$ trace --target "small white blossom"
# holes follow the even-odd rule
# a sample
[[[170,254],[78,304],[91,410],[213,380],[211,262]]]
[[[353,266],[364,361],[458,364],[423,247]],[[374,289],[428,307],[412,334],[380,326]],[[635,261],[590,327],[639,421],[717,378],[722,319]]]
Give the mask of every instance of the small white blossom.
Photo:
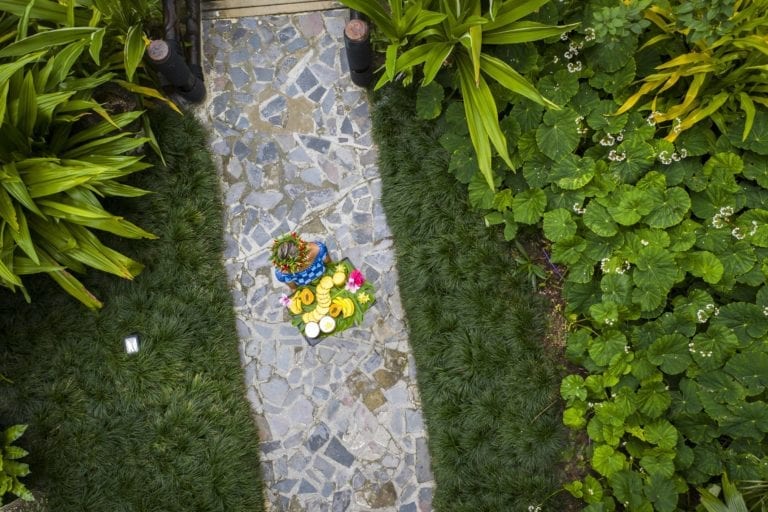
[[[584,214],[586,210],[584,210],[586,209],[581,207],[580,203],[576,202],[578,203],[574,203],[572,207],[573,211],[577,214],[580,215]]]
[[[626,158],[626,154],[627,153],[623,152],[620,153],[615,150],[611,150],[608,155],[608,159],[611,161],[616,162],[620,162],[625,160]]]
[[[572,59],[574,55],[573,54],[570,50],[568,50],[562,55],[568,60]]]
[[[574,62],[569,62],[567,66],[568,71],[571,73],[576,73],[582,71],[583,67],[581,61],[576,61]]]
[[[675,124],[673,128],[673,133],[678,134],[682,131],[682,127],[681,126],[682,122],[681,118],[678,117],[674,119]]]
[[[662,151],[657,155],[662,164],[667,165],[671,164],[673,160],[672,159],[667,151]]]
[[[655,111],[653,111],[647,116],[646,121],[650,126],[655,126],[656,124],[656,120],[655,120],[658,115],[661,115],[661,112]]]
[[[620,142],[623,141],[624,137],[624,131],[622,128],[616,136],[616,141]]]
[[[589,42],[595,40],[596,38],[596,33],[594,28],[592,27],[588,27],[586,28],[585,29],[585,41]]]
[[[608,133],[598,142],[603,146],[613,146],[615,142],[615,138],[609,133]]]
[[[734,227],[731,232],[731,235],[738,240],[741,240],[745,238],[745,236],[741,231],[739,227]]]
[[[640,241],[641,245],[646,246],[650,245],[649,244],[649,242],[647,240],[643,239]]]
[[[768,316],[768,306],[765,306],[762,311],[765,316]]]
[[[751,220],[752,228],[750,229],[749,236],[753,236],[756,233],[758,229],[758,225],[757,221],[753,220],[752,222]]]
[[[555,64],[559,62],[559,57],[555,55],[553,58],[553,63],[555,63]]]
[[[625,345],[624,348],[624,352],[628,354],[630,351],[630,347],[627,345]]]
[[[613,326],[615,323],[616,322],[612,319],[606,319],[605,321],[605,325],[609,326]]]
[[[560,35],[561,42],[562,41],[567,41],[569,38],[568,34],[569,33],[565,32]]]
[[[706,323],[708,319],[708,318],[707,314],[705,310],[699,309],[696,314],[698,323]]]

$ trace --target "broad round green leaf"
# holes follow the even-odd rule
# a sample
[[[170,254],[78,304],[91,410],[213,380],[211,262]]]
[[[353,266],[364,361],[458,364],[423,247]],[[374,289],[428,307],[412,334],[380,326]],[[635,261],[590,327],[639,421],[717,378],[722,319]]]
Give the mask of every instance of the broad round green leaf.
[[[439,83],[432,81],[427,85],[419,88],[417,92],[416,105],[416,113],[419,118],[428,120],[437,118],[440,114],[442,110],[442,103],[444,96],[444,92],[443,88]]]
[[[644,171],[650,168],[654,163],[656,158],[654,150],[652,146],[641,139],[637,137],[630,136],[616,148],[616,152],[624,158],[620,161],[612,162],[610,166],[611,170],[617,173],[624,183],[632,183],[639,179]]]
[[[578,131],[578,127],[576,121],[578,116],[576,112],[569,108],[558,111],[550,110],[544,116],[544,123],[539,125],[536,131],[536,139],[539,149],[550,158],[557,160],[572,152],[578,145],[581,136]]]
[[[645,426],[645,440],[650,443],[657,445],[661,448],[671,450],[677,445],[678,437],[677,429],[666,419],[659,419],[650,423]]]
[[[602,237],[610,237],[614,235],[618,232],[618,228],[612,217],[604,207],[594,200],[587,203],[583,217],[584,224],[594,233]]]
[[[671,478],[674,474],[674,462],[675,452],[671,450],[663,450],[659,448],[653,448],[646,453],[640,460],[640,464],[646,471],[649,475],[667,478]]]
[[[526,224],[534,224],[540,219],[545,209],[547,202],[546,194],[541,189],[528,189],[516,195],[512,202],[512,208],[516,222]]]
[[[604,329],[599,337],[590,340],[588,352],[593,361],[598,365],[603,366],[607,366],[615,356],[624,352],[627,345],[627,339],[623,333],[615,329]]]
[[[739,302],[733,302],[720,307],[718,316],[712,320],[712,325],[723,325],[732,329],[734,333],[743,345],[753,342],[749,338],[760,339],[768,332],[768,318],[760,307],[754,304]]]
[[[643,249],[637,256],[636,261],[636,267],[633,272],[633,279],[636,285],[647,290],[669,290],[680,277],[681,272],[678,267],[672,254],[668,251],[659,247],[649,246]]]
[[[568,375],[562,380],[560,390],[561,395],[565,400],[570,401],[575,399],[578,400],[586,401],[587,397],[587,391],[585,386],[583,377],[576,375]]]
[[[596,447],[592,456],[592,467],[601,475],[609,477],[624,468],[626,464],[626,458],[622,453],[615,451],[612,447],[605,445],[601,445]]]
[[[568,154],[552,166],[551,171],[550,179],[556,182],[559,187],[568,190],[576,190],[582,188],[592,180],[595,175],[596,169],[595,161],[590,157],[581,158],[575,155]]]
[[[643,482],[642,478],[638,472],[628,469],[617,472],[611,476],[610,483],[615,497],[623,504],[627,504],[628,510],[638,510],[645,500],[642,492],[643,486]]]
[[[589,309],[591,317],[599,324],[608,325],[612,325],[618,321],[619,313],[617,305],[612,301],[603,299],[603,301],[592,305]]]
[[[655,204],[654,209],[643,219],[649,226],[655,228],[667,228],[675,225],[681,222],[689,210],[691,205],[691,201],[685,190],[679,187],[672,187],[663,192],[659,202]]]
[[[655,341],[648,349],[647,354],[648,360],[652,363],[659,366],[666,374],[675,375],[684,372],[691,363],[691,359],[688,348],[689,339],[680,334],[671,334],[662,336]]]
[[[654,504],[654,510],[658,512],[673,512],[677,510],[678,496],[674,481],[672,479],[659,475],[651,475],[648,485],[646,485],[644,491],[649,500]]]
[[[543,228],[544,234],[550,241],[557,242],[570,238],[575,235],[577,228],[576,224],[572,218],[572,215],[567,209],[559,208],[543,214]]]
[[[734,354],[728,361],[725,366],[724,370],[738,380],[747,390],[750,395],[756,395],[762,392],[768,385],[768,354],[760,351],[745,352]]]
[[[542,95],[558,105],[563,105],[567,104],[569,100],[575,96],[579,89],[579,83],[577,75],[564,70],[560,70],[551,75],[546,75],[538,81],[537,88]]]
[[[680,256],[682,267],[694,276],[703,278],[704,281],[711,284],[715,284],[719,282],[723,275],[724,267],[722,263],[715,255],[708,251],[691,251]]]
[[[728,327],[720,323],[713,322],[706,332],[697,334],[691,341],[689,348],[690,353],[699,366],[706,370],[720,368],[726,360],[729,357],[734,353],[739,346],[739,339],[735,333]]]
[[[651,382],[641,386],[637,393],[639,410],[644,414],[651,418],[656,418],[661,416],[669,407],[671,403],[671,398],[669,392],[663,383],[659,382]]]

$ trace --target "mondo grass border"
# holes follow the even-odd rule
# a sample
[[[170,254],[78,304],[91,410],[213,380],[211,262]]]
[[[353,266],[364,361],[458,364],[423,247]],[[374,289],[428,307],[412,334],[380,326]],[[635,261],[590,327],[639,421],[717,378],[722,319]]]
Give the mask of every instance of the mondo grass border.
[[[205,132],[191,114],[182,117],[167,111],[155,113],[152,120],[168,165],[158,164],[136,175],[132,183],[155,192],[142,198],[114,202],[108,206],[160,237],[155,241],[107,240],[109,244],[147,265],[134,283],[94,272],[87,276],[87,286],[106,304],[103,310],[93,314],[65,294],[47,276],[30,280],[31,304],[5,290],[0,293],[0,372],[14,383],[0,382],[0,424],[29,423],[29,429],[18,443],[31,452],[25,459],[33,473],[24,480],[32,490],[45,490],[52,511],[241,511],[256,512],[264,510],[257,432],[245,396],[232,303],[222,264],[222,219],[217,177],[208,152]],[[141,351],[134,355],[126,355],[122,338],[133,331],[141,335]]]
[[[547,329],[547,304],[531,287],[530,281],[516,272],[510,247],[495,230],[486,229],[481,215],[468,210],[466,185],[457,182],[448,170],[449,154],[438,144],[439,125],[414,119],[415,93],[397,86],[386,87],[375,96],[373,114],[374,137],[378,144],[383,206],[394,238],[400,291],[416,363],[436,484],[434,509],[441,512],[524,511],[545,501],[546,510],[562,506],[563,493],[558,493],[563,483],[562,460],[569,447],[568,435],[561,421],[562,406],[558,390],[563,371],[556,354],[549,353],[543,342]]]

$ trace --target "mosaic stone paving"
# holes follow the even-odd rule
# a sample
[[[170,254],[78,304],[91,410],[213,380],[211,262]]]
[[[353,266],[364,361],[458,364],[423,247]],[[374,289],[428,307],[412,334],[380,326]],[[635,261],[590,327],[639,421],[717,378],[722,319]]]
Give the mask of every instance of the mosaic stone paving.
[[[234,296],[248,396],[262,436],[263,471],[273,511],[348,512],[369,511],[430,512],[433,486],[424,427],[397,284],[391,236],[379,201],[381,184],[377,169],[366,94],[350,82],[341,38],[348,10],[334,10],[296,15],[205,21],[204,26],[208,102],[200,113],[213,128],[211,144],[220,171],[225,202],[226,249],[225,261]],[[296,228],[310,239],[325,240],[334,259],[349,258],[377,288],[377,301],[362,324],[311,348],[287,321],[287,313],[277,300],[287,289],[273,277],[267,254],[273,237]]]

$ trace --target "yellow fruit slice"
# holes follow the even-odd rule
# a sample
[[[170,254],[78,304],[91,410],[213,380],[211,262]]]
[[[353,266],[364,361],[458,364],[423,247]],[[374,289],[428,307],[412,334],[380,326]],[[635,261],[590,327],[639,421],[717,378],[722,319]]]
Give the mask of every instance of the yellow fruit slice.
[[[332,278],[333,284],[338,287],[339,287],[343,286],[346,280],[346,274],[342,271],[337,270],[334,274]]]
[[[295,295],[291,298],[290,306],[289,304],[289,309],[292,314],[300,314],[302,311],[302,303],[299,297]]]
[[[344,298],[343,317],[346,318],[351,317],[355,310],[355,305],[353,301],[352,300],[348,298]]]
[[[333,286],[333,279],[329,276],[324,276],[320,281],[318,285],[318,292],[320,288],[325,288],[323,289],[330,290]]]
[[[300,291],[300,295],[299,296],[301,300],[302,304],[309,305],[313,303],[315,297],[312,291],[308,288],[305,288]]]

